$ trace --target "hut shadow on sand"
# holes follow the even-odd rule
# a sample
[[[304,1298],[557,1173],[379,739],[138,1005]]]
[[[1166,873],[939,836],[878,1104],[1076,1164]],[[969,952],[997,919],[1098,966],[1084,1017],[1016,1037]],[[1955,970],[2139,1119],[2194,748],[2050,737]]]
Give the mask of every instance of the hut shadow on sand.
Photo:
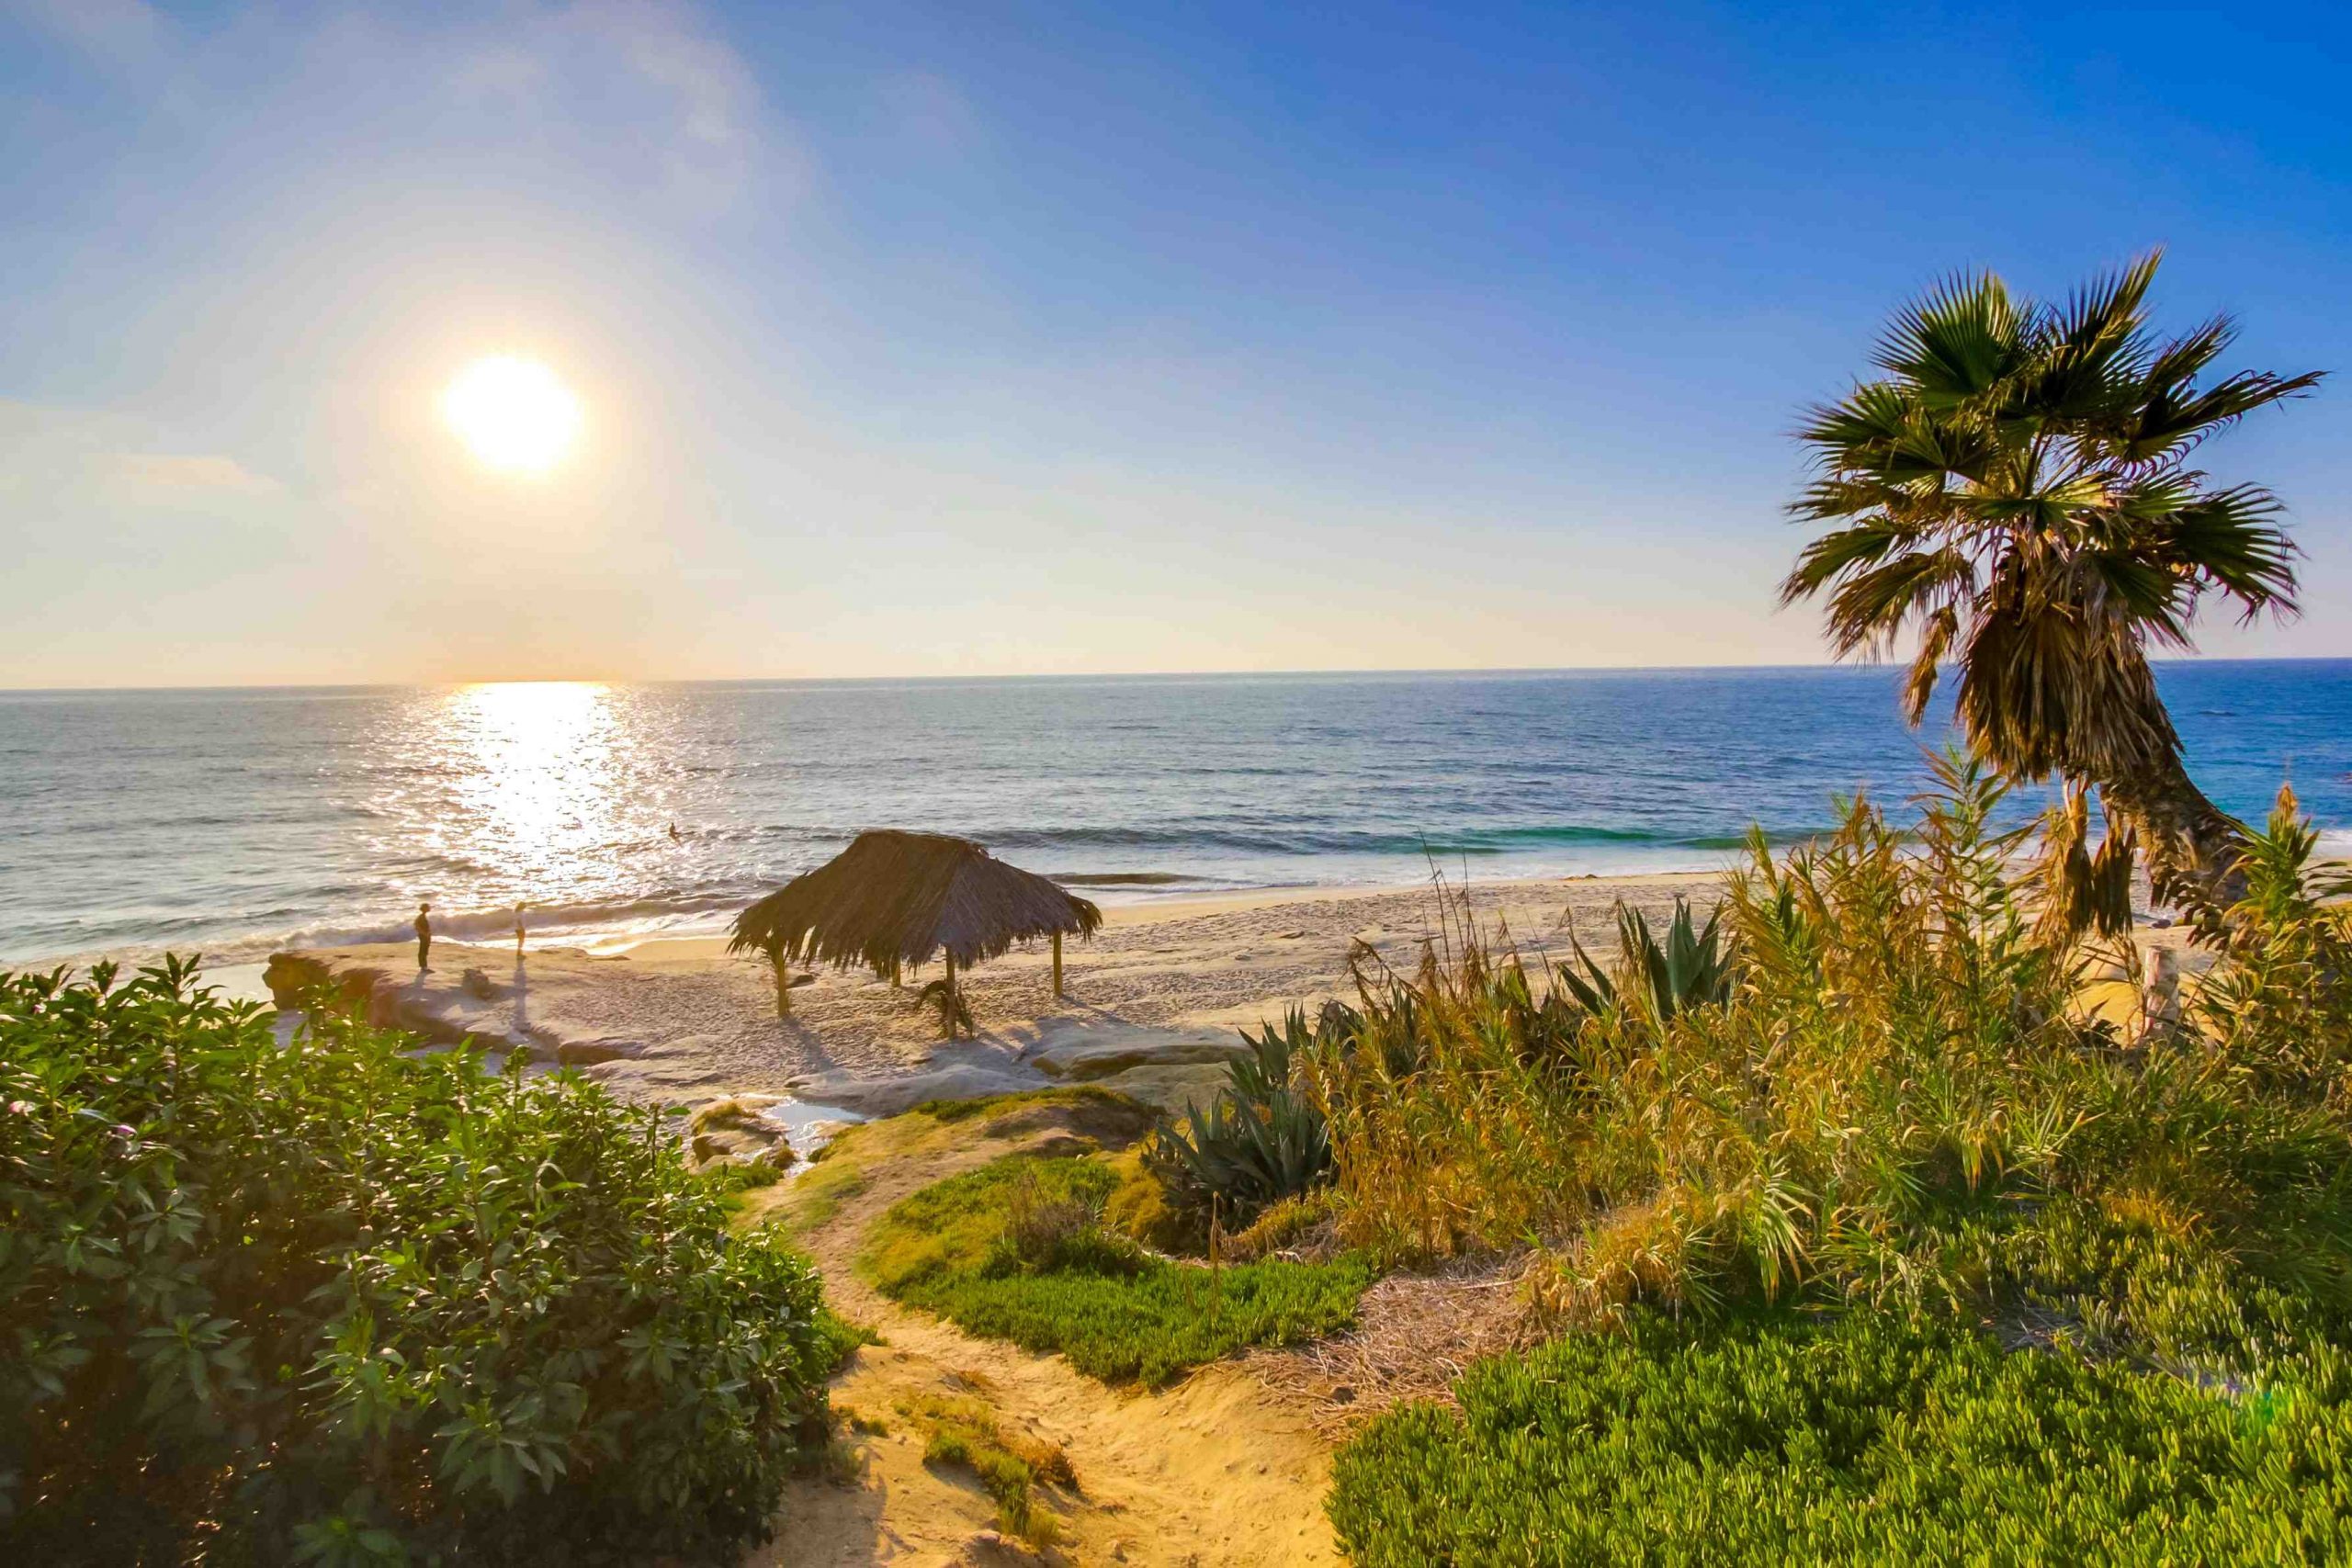
[[[1046,938],[1053,943],[1053,993],[1062,995],[1062,938],[1091,936],[1102,923],[1100,908],[1042,876],[999,861],[975,841],[942,834],[878,829],[863,833],[837,857],[750,906],[734,923],[728,951],[763,953],[776,971],[778,1012],[789,1012],[787,964],[797,962],[844,969],[860,965],[892,982],[937,956],[944,959],[944,978],[924,987],[922,999],[937,1007],[949,1037],[974,1028],[957,984],[957,971],[999,956],[1014,944]]]

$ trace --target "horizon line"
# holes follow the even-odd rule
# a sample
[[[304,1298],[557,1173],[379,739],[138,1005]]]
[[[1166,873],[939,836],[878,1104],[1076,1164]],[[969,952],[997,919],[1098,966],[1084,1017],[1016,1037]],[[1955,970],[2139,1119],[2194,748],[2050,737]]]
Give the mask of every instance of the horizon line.
[[[0,686],[0,697],[265,693],[348,693],[462,688],[495,685],[749,686],[1080,682],[1100,681],[1292,679],[1316,677],[1385,677],[1588,675],[1848,671],[1864,672],[1894,669],[1907,660],[1856,660],[1789,663],[1645,665],[1343,667],[1250,670],[1188,670],[921,675],[774,675],[714,677],[548,676],[332,682],[262,682],[235,684]],[[2267,664],[2352,662],[2352,655],[2189,656],[2149,660],[2155,667],[2192,664]]]

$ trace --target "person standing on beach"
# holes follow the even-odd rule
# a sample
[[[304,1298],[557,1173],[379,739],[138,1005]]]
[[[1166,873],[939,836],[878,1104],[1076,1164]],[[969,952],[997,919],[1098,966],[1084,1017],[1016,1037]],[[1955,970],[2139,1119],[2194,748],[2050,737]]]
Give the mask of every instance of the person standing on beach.
[[[432,924],[429,918],[430,903],[421,903],[413,925],[418,945],[418,966],[421,973],[429,967],[429,953],[432,939]]]
[[[514,925],[515,954],[518,962],[523,958],[526,936],[525,915],[525,903],[518,901],[514,910]]]

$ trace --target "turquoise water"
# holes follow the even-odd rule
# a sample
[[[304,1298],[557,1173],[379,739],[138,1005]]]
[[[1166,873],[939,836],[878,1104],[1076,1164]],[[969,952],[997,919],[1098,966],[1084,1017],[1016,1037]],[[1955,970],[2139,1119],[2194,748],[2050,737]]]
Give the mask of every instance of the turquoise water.
[[[283,943],[399,937],[420,897],[450,936],[502,931],[521,897],[541,929],[585,938],[714,928],[749,897],[825,858],[869,825],[935,829],[974,836],[1004,857],[1113,898],[1241,886],[1418,881],[1435,861],[1477,878],[1721,865],[1752,821],[1784,840],[1824,826],[1834,792],[1911,790],[1939,727],[1912,733],[1895,716],[1892,672],[1849,669],[617,685],[0,694],[0,960],[21,962],[175,948],[234,961]],[[2287,775],[2324,825],[2352,829],[2352,661],[2213,662],[2168,666],[2161,677],[2199,782],[2229,810],[2258,814]]]

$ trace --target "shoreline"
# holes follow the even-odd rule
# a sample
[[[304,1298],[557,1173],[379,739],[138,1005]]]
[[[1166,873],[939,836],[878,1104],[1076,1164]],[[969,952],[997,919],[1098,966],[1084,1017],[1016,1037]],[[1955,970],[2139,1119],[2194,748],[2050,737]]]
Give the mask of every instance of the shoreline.
[[[675,1104],[741,1093],[777,1094],[881,1115],[916,1101],[1067,1082],[1100,1082],[1165,1106],[1186,1102],[1216,1079],[1240,1043],[1238,1032],[1354,993],[1349,962],[1355,953],[1405,972],[1416,967],[1464,896],[1482,927],[1534,952],[1565,957],[1571,931],[1592,945],[1612,941],[1613,906],[1621,898],[1656,921],[1669,918],[1678,894],[1703,907],[1722,886],[1722,872],[1532,879],[1447,886],[1448,910],[1430,884],[1169,897],[1109,908],[1101,931],[1066,951],[1066,995],[1052,997],[1045,949],[1014,950],[962,977],[978,1037],[944,1043],[915,998],[922,975],[900,990],[861,972],[821,971],[792,991],[791,1015],[779,1019],[765,962],[725,953],[725,936],[651,937],[615,952],[558,942],[528,949],[518,964],[512,945],[435,941],[432,971],[418,975],[412,943],[302,949],[279,962],[364,994],[374,1017],[447,1040],[467,1036],[579,1067],[627,1100]]]
[[[403,945],[409,942],[406,920],[388,918],[379,925],[349,932],[300,931],[209,943],[128,946],[0,962],[0,969],[40,973],[62,966],[79,973],[106,961],[128,970],[156,963],[167,953],[198,953],[205,979],[240,998],[266,999],[259,977],[272,954],[283,952],[327,952]],[[1069,890],[1098,904],[1108,924],[1166,919],[1278,903],[1430,892],[1432,881],[1425,875],[1408,880],[1273,883],[1223,888],[1145,889],[1073,886]],[[733,913],[759,895],[747,894],[713,910],[682,917],[678,925],[648,929],[592,921],[531,930],[531,943],[610,956],[655,949],[692,954],[722,952]],[[1472,882],[1450,874],[1444,885],[1451,890],[1504,888],[1538,885],[1694,883],[1720,879],[1736,857],[1722,851],[1723,864],[1634,871],[1551,872]],[[512,953],[510,911],[471,910],[436,919],[435,949]],[[488,934],[459,936],[449,928],[489,927]]]
[[[1340,901],[1419,895],[1435,897],[1435,886],[1426,879],[1415,883],[1284,884],[1225,891],[1184,890],[1114,903],[1095,900],[1102,909],[1105,930],[1332,900]],[[1684,889],[1720,881],[1729,871],[1691,868],[1637,873],[1589,873],[1555,876],[1512,877],[1472,885],[1451,879],[1444,885],[1449,897],[1466,888],[1482,897],[1491,891],[1517,897],[1532,889],[1553,887],[1569,891],[1588,885],[1620,889],[1668,886]],[[725,933],[687,935],[652,932],[614,944],[596,940],[587,950],[604,956],[655,951],[673,956],[724,956]],[[500,950],[496,943],[468,943],[486,951]]]

